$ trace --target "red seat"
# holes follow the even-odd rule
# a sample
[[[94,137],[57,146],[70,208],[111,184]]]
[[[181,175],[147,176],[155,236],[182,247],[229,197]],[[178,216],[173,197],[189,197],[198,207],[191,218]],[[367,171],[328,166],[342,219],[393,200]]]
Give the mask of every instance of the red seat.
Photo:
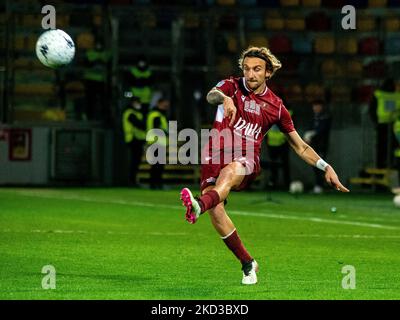
[[[374,86],[368,85],[364,85],[362,86],[357,88],[356,91],[356,96],[357,102],[366,103],[370,102],[372,98],[374,90]]]
[[[377,61],[375,61],[371,62],[365,66],[363,72],[365,77],[369,77],[374,78],[378,77],[379,78],[384,78],[386,74],[386,68],[385,61],[379,60]]]
[[[372,55],[379,54],[381,51],[381,44],[379,38],[369,37],[368,38],[362,39],[359,43],[359,53],[361,54]]]
[[[321,6],[323,7],[332,8],[341,8],[347,4],[348,2],[349,1],[341,0],[322,0]]]
[[[331,26],[331,21],[329,17],[325,12],[321,11],[315,11],[310,14],[306,19],[306,27],[308,30],[317,31],[325,31],[330,30]]]
[[[290,53],[292,50],[291,39],[284,35],[277,35],[270,38],[269,41],[270,50],[274,53],[278,54],[283,53]]]

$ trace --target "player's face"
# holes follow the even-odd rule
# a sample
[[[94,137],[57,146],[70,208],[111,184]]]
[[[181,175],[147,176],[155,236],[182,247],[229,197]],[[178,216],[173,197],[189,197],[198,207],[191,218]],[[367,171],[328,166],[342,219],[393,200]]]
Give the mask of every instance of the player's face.
[[[264,89],[265,83],[266,78],[269,78],[271,74],[270,72],[266,70],[266,62],[262,59],[255,57],[246,57],[243,62],[243,71],[246,84],[251,90],[256,91],[260,88]]]

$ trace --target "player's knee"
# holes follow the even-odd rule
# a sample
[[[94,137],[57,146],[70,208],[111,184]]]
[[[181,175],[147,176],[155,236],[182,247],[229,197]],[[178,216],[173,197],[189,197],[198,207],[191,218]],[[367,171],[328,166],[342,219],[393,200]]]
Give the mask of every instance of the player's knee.
[[[240,163],[236,162],[233,162],[231,163],[222,169],[222,171],[223,171],[227,173],[232,174],[236,172],[242,165]]]
[[[238,176],[243,176],[245,173],[245,167],[240,163],[235,161],[230,164],[223,169],[224,171],[225,176],[230,178],[232,180],[236,180],[234,179]]]

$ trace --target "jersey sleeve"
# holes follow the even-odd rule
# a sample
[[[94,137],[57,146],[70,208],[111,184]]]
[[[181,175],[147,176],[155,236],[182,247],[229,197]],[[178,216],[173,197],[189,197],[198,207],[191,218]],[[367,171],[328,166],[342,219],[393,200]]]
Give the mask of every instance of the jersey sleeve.
[[[279,121],[278,125],[280,129],[283,133],[288,133],[296,130],[295,129],[295,128],[290,114],[286,107],[282,104],[281,105],[279,113]]]
[[[234,81],[231,79],[227,79],[220,81],[213,89],[217,90],[229,97],[233,97],[235,92],[235,88]]]

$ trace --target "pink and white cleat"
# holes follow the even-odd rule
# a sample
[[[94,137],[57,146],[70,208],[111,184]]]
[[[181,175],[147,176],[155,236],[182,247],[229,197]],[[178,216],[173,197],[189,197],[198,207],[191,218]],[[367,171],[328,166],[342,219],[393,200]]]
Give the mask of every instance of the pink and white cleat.
[[[181,200],[183,201],[183,205],[187,208],[185,217],[187,221],[191,224],[194,224],[197,220],[201,213],[201,209],[199,204],[198,202],[193,196],[191,192],[188,188],[185,188],[181,190]]]

